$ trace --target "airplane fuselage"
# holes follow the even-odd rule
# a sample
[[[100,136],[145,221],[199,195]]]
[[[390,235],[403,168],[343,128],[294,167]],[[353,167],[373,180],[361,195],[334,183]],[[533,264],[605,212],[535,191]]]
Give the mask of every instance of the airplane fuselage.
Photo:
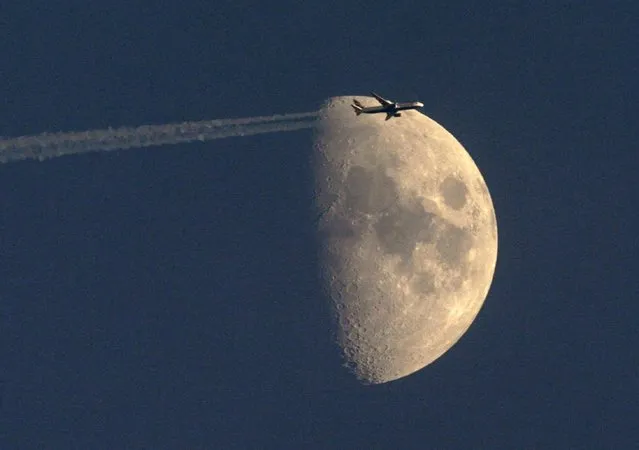
[[[401,115],[400,111],[421,108],[424,106],[422,102],[394,102],[386,99],[373,92],[372,93],[373,97],[382,105],[379,106],[366,107],[356,99],[353,99],[352,107],[357,115],[363,113],[367,114],[386,113],[386,121],[393,117],[400,117]]]
[[[407,102],[405,103],[395,103],[391,105],[385,106],[364,107],[360,109],[362,113],[370,114],[381,113],[385,112],[388,113],[392,113],[404,110],[408,110],[422,108],[424,105],[420,102]]]

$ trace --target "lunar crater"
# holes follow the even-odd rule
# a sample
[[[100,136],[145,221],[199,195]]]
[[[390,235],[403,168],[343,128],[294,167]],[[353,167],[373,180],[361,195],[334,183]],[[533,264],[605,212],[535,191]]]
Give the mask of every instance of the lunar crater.
[[[463,208],[466,203],[466,198],[468,190],[465,184],[460,180],[453,176],[449,176],[441,183],[440,190],[445,202],[448,206],[456,210]]]

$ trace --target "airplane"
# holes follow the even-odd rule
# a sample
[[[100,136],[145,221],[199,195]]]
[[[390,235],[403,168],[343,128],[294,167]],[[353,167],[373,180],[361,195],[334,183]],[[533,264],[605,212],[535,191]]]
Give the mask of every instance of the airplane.
[[[421,102],[416,102],[400,103],[391,101],[384,98],[374,92],[370,93],[379,101],[382,106],[364,107],[357,99],[353,99],[353,104],[351,105],[358,117],[362,113],[368,114],[381,113],[386,113],[386,121],[393,117],[400,117],[401,113],[398,111],[421,108],[425,105]]]

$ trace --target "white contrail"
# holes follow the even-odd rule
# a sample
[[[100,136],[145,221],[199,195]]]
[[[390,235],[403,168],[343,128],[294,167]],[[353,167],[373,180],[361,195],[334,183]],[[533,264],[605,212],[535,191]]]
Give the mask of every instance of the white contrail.
[[[64,155],[175,144],[197,141],[204,142],[221,138],[297,130],[314,127],[318,112],[303,113],[191,122],[185,122],[177,124],[153,125],[96,130],[80,132],[45,133],[39,135],[25,136],[0,140],[0,163],[31,159],[43,160]]]

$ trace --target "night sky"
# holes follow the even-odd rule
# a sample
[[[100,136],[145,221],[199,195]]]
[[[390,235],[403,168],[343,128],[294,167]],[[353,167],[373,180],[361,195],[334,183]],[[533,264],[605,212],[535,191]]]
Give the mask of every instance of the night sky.
[[[388,384],[364,387],[342,367],[327,321],[327,303],[317,283],[311,160],[313,134],[310,130],[0,165],[0,448],[5,449],[210,449],[214,448],[501,449],[635,448],[639,439],[639,326],[638,204],[639,6],[634,2],[499,2],[503,7],[462,0],[444,8],[417,1],[262,2],[185,0],[181,2],[122,1],[92,2],[8,0],[0,5],[0,135],[8,137],[39,133],[314,111],[329,97],[376,92],[395,100],[425,102],[424,112],[461,140],[483,174],[494,201],[499,231],[499,255],[493,284],[479,316],[461,340],[439,360],[413,375]]]

